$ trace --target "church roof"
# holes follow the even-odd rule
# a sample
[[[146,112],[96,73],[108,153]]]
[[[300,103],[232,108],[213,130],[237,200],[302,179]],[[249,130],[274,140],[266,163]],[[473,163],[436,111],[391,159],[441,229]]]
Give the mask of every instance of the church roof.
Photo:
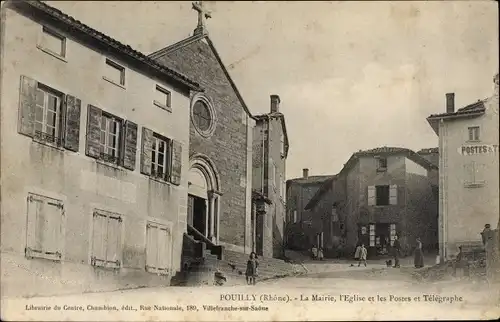
[[[244,100],[236,85],[232,79],[219,54],[217,51],[215,46],[207,34],[194,34],[194,35],[184,39],[176,43],[154,52],[148,55],[149,58],[155,60],[175,51],[180,49],[193,43],[205,39],[213,52],[222,69],[230,84],[232,88],[239,100],[248,116],[255,119]]]
[[[95,47],[113,51],[121,57],[130,61],[141,67],[141,70],[146,71],[153,72],[167,78],[169,82],[173,82],[191,90],[203,91],[199,84],[185,76],[156,62],[142,53],[90,27],[57,9],[41,1],[10,1],[6,4],[22,10],[26,10],[30,13],[38,13],[46,19],[50,19],[50,23],[60,25],[62,29],[81,41],[89,43]]]

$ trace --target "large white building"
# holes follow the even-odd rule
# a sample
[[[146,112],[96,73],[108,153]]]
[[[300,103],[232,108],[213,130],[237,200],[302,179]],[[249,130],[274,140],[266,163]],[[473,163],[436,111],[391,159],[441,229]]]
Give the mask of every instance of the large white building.
[[[454,93],[446,94],[446,112],[442,114],[431,115],[426,119],[439,137],[439,228],[440,258],[445,259],[456,254],[460,245],[481,245],[481,232],[486,224],[490,224],[492,228],[497,227],[499,220],[499,112],[498,73],[494,78],[494,92],[491,97],[481,100],[459,109],[454,109]]]

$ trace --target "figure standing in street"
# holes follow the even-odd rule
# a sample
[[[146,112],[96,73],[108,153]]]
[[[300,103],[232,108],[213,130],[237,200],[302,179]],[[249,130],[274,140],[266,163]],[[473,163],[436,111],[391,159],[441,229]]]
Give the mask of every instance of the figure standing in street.
[[[360,249],[358,265],[359,268],[361,264],[361,262],[363,262],[365,267],[367,266],[367,261],[366,263],[367,255],[367,250],[364,245],[364,244],[365,243],[361,244]]]
[[[424,267],[423,253],[422,249],[422,245],[421,241],[419,237],[417,237],[416,240],[416,245],[414,253],[414,264],[415,268],[420,268]]]
[[[311,252],[312,258],[313,260],[317,259],[318,254],[318,250],[314,244],[312,248],[311,247]]]
[[[485,227],[481,233],[483,245],[485,246],[487,241],[488,240],[490,236],[489,235],[491,230],[490,225],[491,224],[486,224]]]
[[[321,248],[319,248],[318,253],[318,259],[322,261],[324,257],[323,249]]]
[[[256,252],[252,252],[249,257],[249,260],[247,261],[246,276],[247,284],[251,284],[255,285],[256,283],[256,276],[258,275],[257,270],[259,264],[257,260]]]
[[[399,260],[400,248],[400,243],[398,239],[398,237],[396,234],[395,239],[392,248],[392,253],[394,261],[394,268],[398,268],[400,267]]]

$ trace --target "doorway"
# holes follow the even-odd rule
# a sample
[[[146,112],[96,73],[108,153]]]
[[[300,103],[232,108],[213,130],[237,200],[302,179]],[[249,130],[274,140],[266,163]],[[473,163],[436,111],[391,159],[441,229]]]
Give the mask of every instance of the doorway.
[[[207,220],[207,200],[193,195],[188,195],[188,224],[192,226],[201,233],[205,236],[207,235],[206,218]]]

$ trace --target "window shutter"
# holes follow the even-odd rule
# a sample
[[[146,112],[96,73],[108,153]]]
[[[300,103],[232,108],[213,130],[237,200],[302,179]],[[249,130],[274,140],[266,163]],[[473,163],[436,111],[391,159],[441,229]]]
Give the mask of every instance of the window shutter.
[[[148,175],[151,175],[151,171],[152,169],[151,165],[152,159],[151,160],[152,154],[152,147],[154,138],[153,135],[153,131],[144,127],[142,129],[141,158],[141,173]]]
[[[43,232],[43,250],[45,253],[56,254],[59,250],[59,241],[61,222],[61,218],[62,212],[59,204],[50,201],[45,204],[44,210],[44,217],[46,224],[45,229]]]
[[[106,258],[107,264],[111,264],[111,266],[118,267],[120,266],[121,258],[120,253],[121,255],[121,227],[120,223],[122,222],[120,217],[109,216],[108,218],[107,241],[106,254]]]
[[[127,120],[124,124],[124,136],[123,159],[123,167],[133,171],[135,168],[136,159],[137,141],[137,124]]]
[[[376,203],[376,190],[375,186],[368,186],[368,206],[374,206]]]
[[[165,228],[159,228],[157,229],[158,233],[158,268],[161,269],[166,269],[168,266],[168,248],[169,246],[167,236],[167,229]]]
[[[75,152],[79,151],[80,120],[81,108],[81,100],[75,97],[70,95],[66,95],[65,100],[64,108],[62,115],[64,118],[64,148]]]
[[[92,105],[88,105],[87,131],[86,148],[86,155],[90,157],[96,158],[100,158],[100,142],[101,130],[102,114],[102,110]]]
[[[92,255],[95,259],[99,261],[98,265],[101,266],[106,259],[106,252],[107,236],[106,232],[107,228],[107,217],[100,214],[94,211],[93,218],[93,236]]]
[[[42,251],[42,244],[39,242],[41,238],[37,238],[37,234],[40,235],[39,232],[40,229],[38,223],[38,214],[42,212],[43,208],[43,200],[39,199],[32,195],[29,195],[27,199],[27,243],[26,247],[40,252]]]
[[[396,205],[398,204],[397,199],[397,185],[390,185],[389,198],[389,204],[392,205]]]
[[[36,101],[37,81],[25,76],[21,76],[19,109],[18,132],[28,136],[33,137],[34,133],[35,107]]]
[[[181,143],[174,140],[170,141],[172,142],[171,149],[172,149],[171,168],[170,182],[176,185],[180,185],[181,180],[182,158],[182,147]]]
[[[158,230],[156,226],[148,222],[147,227],[147,238],[146,261],[146,269],[147,271],[152,268],[157,268],[158,264],[157,262],[158,254],[158,239],[157,232]]]

